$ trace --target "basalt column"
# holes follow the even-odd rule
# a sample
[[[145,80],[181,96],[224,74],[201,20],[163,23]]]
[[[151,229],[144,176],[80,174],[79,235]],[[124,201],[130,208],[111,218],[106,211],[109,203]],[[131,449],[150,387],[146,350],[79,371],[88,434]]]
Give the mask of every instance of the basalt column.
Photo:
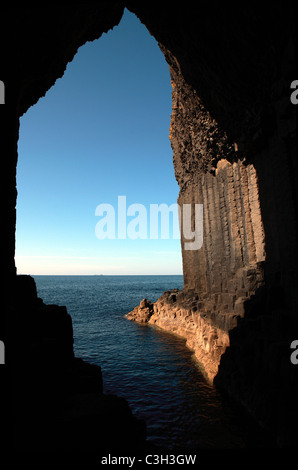
[[[297,217],[297,158],[295,113],[291,105],[285,82],[293,63],[291,49],[287,50],[278,67],[284,70],[274,83],[264,81],[263,92],[268,98],[252,112],[244,109],[233,115],[234,105],[230,108],[233,116],[251,116],[251,123],[243,127],[237,139],[230,138],[238,132],[229,132],[229,123],[223,128],[202,101],[199,88],[193,87],[186,80],[179,61],[169,50],[161,46],[170,68],[173,91],[173,106],[170,134],[175,172],[180,188],[178,201],[183,211],[183,204],[192,205],[192,231],[195,227],[195,204],[203,204],[203,243],[199,249],[187,249],[182,220],[182,236],[181,243],[183,260],[184,292],[165,296],[155,307],[155,313],[149,321],[184,336],[205,368],[208,376],[237,402],[242,404],[277,439],[278,445],[285,446],[294,443],[293,416],[297,416],[297,372],[290,360],[290,342],[297,337]],[[210,91],[210,104],[217,92]],[[216,100],[221,105],[221,96],[217,95]],[[200,72],[204,75],[204,63]],[[174,295],[176,306],[172,301]]]
[[[246,161],[245,155],[238,155],[237,144],[230,142],[227,136],[203,105],[196,92],[188,85],[183,77],[177,59],[167,50],[161,46],[170,67],[173,91],[172,95],[173,105],[170,132],[176,178],[180,187],[178,202],[181,209],[181,244],[183,263],[184,287],[183,291],[172,295],[165,294],[155,305],[148,316],[141,306],[128,317],[137,321],[145,321],[185,337],[188,345],[193,349],[205,372],[209,379],[213,380],[217,373],[221,357],[230,344],[229,333],[245,315],[245,304],[264,283],[265,237],[260,205],[257,173],[253,164]]]
[[[206,321],[211,322],[214,327],[227,333],[237,322],[237,318],[244,315],[244,303],[264,281],[262,263],[265,259],[265,237],[260,208],[257,173],[253,164],[247,163],[244,155],[238,156],[237,144],[229,141],[226,135],[204,107],[196,93],[183,79],[179,66],[175,58],[166,53],[170,66],[173,90],[173,107],[170,132],[176,178],[180,186],[179,203],[182,210],[182,248],[184,283],[184,291],[194,293],[198,300],[197,311],[208,315]],[[202,228],[203,232],[203,243],[199,249],[192,249],[183,234],[183,206],[191,204],[193,220],[196,204],[202,204],[203,208]],[[210,345],[206,339],[205,344],[210,351]],[[196,229],[194,219],[192,227]]]

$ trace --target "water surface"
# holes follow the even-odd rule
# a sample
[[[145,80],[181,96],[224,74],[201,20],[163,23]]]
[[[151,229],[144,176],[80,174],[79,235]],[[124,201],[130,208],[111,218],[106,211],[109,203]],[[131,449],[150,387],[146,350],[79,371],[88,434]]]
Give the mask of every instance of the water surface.
[[[207,384],[190,350],[186,348],[184,340],[156,328],[146,325],[139,325],[125,319],[124,315],[133,309],[145,297],[151,301],[156,301],[165,290],[183,287],[183,276],[34,276],[39,296],[48,304],[66,305],[73,322],[75,355],[102,367],[104,392],[124,397],[128,402],[134,414],[147,422],[148,440],[171,449],[185,449],[243,447],[243,442],[240,430],[236,427],[229,410],[223,408],[220,398],[213,387]]]

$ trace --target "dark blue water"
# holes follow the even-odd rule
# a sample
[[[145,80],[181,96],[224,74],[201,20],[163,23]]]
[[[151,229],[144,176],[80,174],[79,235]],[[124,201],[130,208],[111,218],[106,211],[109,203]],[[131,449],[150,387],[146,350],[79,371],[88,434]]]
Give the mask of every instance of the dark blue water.
[[[192,354],[185,346],[185,341],[170,334],[146,325],[138,325],[124,318],[125,314],[132,310],[144,297],[154,302],[166,290],[183,287],[183,276],[34,276],[39,296],[48,304],[66,305],[73,322],[75,355],[102,367],[104,392],[124,397],[128,402],[134,414],[147,422],[148,440],[171,449],[185,449],[243,447],[243,442],[230,414],[222,405],[219,397],[214,388],[206,383]]]

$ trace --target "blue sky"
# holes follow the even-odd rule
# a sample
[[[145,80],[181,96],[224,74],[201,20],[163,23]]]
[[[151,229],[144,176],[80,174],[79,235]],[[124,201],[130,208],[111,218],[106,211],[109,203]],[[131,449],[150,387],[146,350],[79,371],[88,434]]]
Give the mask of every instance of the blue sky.
[[[37,274],[182,274],[182,266],[179,239],[167,239],[108,239],[100,240],[96,237],[95,228],[99,219],[95,214],[96,206],[105,203],[113,205],[117,214],[118,196],[126,196],[127,206],[136,203],[144,205],[149,211],[149,204],[176,204],[179,189],[174,174],[169,134],[171,107],[171,86],[168,66],[155,40],[135,16],[126,10],[119,25],[96,41],[89,42],[80,48],[72,62],[68,64],[64,75],[21,119],[18,147],[19,157],[17,172],[18,198],[17,203],[16,264],[18,273]]]

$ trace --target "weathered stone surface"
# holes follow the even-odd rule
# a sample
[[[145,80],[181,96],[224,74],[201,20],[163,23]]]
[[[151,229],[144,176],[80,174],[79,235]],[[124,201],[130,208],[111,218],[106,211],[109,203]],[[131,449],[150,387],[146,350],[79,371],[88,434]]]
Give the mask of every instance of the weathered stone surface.
[[[164,293],[153,305],[147,301],[145,302],[150,305],[150,313],[147,312],[143,301],[132,311],[125,315],[127,319],[140,323],[144,323],[156,326],[186,339],[186,345],[194,351],[196,357],[202,366],[202,370],[208,379],[212,382],[217,372],[221,355],[229,344],[228,330],[224,321],[221,326],[216,327],[211,312],[204,312],[195,297],[192,293],[181,291],[176,289]]]
[[[139,323],[148,323],[149,320],[153,313],[153,307],[154,307],[152,303],[146,299],[143,299],[140,303],[140,305],[134,308],[134,310],[126,315],[127,318],[131,320],[136,321]]]
[[[203,226],[203,247],[198,250],[189,250],[185,249],[186,238],[182,238],[182,249],[184,276],[184,289],[194,289],[201,297],[206,296],[214,301],[217,294],[220,304],[226,304],[232,311],[235,299],[239,297],[247,297],[261,285],[263,278],[262,263],[265,259],[265,239],[258,196],[258,188],[255,170],[252,165],[246,165],[239,160],[232,164],[222,158],[217,165],[215,175],[202,173],[196,176],[196,182],[189,183],[186,188],[180,191],[178,204],[192,204],[194,214],[194,204],[203,204],[204,211]]]
[[[181,238],[185,295],[182,300],[177,301],[177,292],[167,292],[152,306],[144,300],[127,317],[139,322],[154,324],[186,338],[188,346],[195,351],[196,356],[202,364],[209,379],[213,380],[218,371],[221,356],[229,345],[229,331],[237,326],[237,318],[245,316],[245,303],[264,283],[263,263],[266,258],[264,229],[261,215],[256,172],[254,166],[239,160],[232,163],[223,158],[218,161],[213,174],[196,165],[192,167],[192,160],[196,159],[201,163],[200,152],[205,152],[204,142],[202,148],[199,139],[189,147],[193,154],[185,159],[189,166],[190,171],[186,172],[182,158],[181,149],[173,145],[175,169],[179,170],[178,179],[180,186],[179,205],[192,204],[194,213],[195,204],[203,204],[204,211],[203,228],[203,247],[198,250],[185,250],[185,237]],[[176,121],[176,104],[173,111],[171,130],[182,127],[180,120]],[[174,87],[174,103],[179,99],[175,97],[176,92]],[[176,139],[185,139],[184,133]],[[179,179],[185,173],[188,179]],[[184,93],[186,88],[182,88],[180,93]],[[182,113],[187,114],[187,108]]]

